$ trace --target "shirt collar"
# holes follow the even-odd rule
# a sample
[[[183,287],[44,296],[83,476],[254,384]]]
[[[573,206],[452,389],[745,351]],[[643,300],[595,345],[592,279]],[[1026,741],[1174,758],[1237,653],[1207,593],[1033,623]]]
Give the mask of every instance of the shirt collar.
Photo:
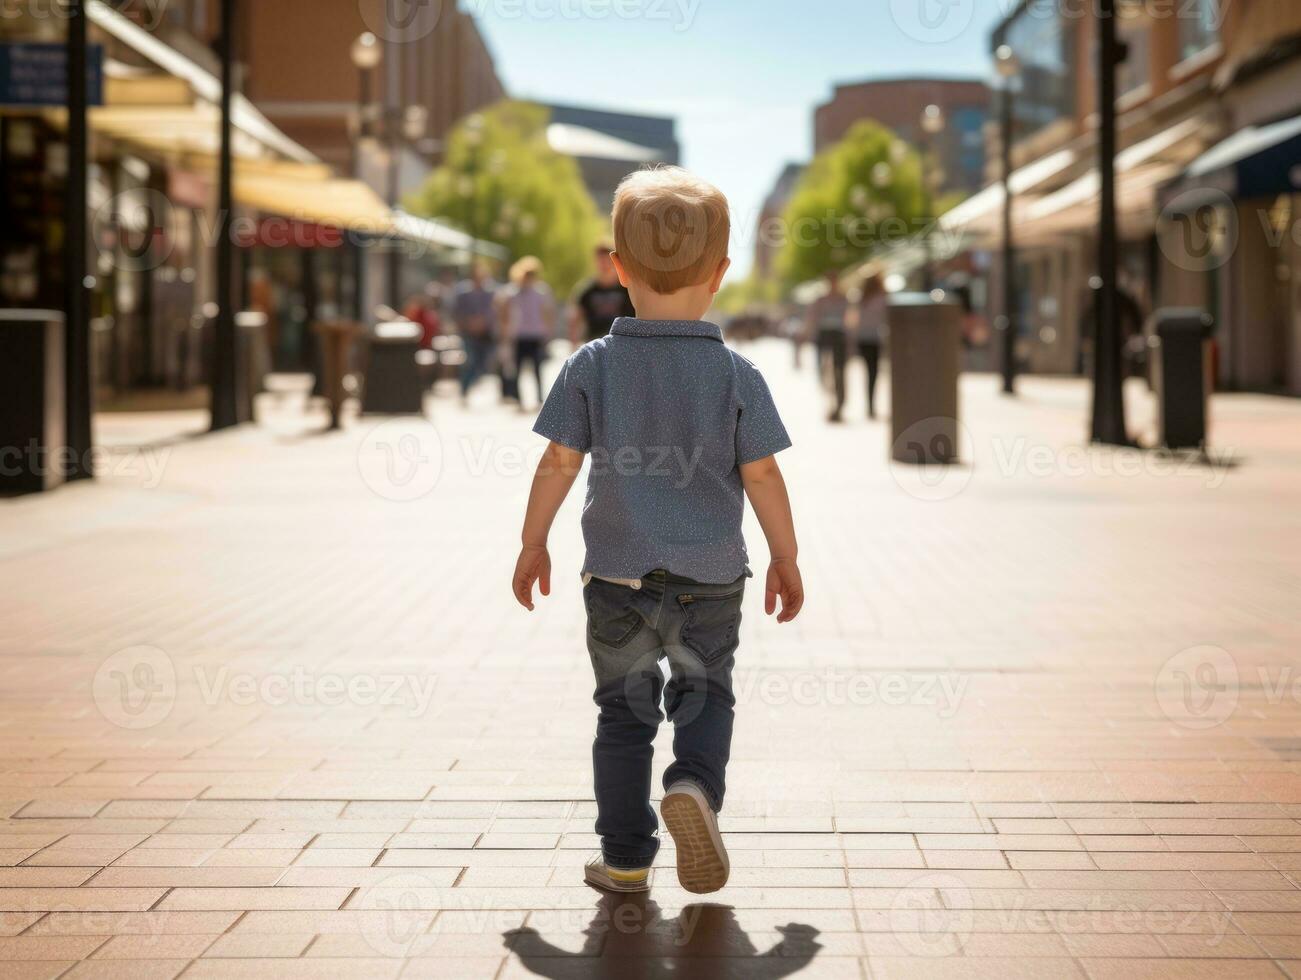
[[[647,320],[629,317],[619,317],[613,323],[611,333],[627,336],[642,337],[695,337],[723,341],[722,330],[716,325],[706,321],[674,320]]]

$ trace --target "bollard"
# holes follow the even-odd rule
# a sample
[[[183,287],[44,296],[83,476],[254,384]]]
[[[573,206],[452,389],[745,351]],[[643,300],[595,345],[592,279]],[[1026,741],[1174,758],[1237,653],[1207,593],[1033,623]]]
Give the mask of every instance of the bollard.
[[[1190,308],[1165,308],[1153,314],[1154,330],[1158,352],[1156,374],[1161,444],[1169,450],[1204,449],[1207,438],[1208,403],[1213,383],[1211,372],[1211,339],[1214,329],[1214,319],[1203,310]]]
[[[0,491],[19,493],[42,492],[64,483],[68,464],[65,419],[64,313],[52,310],[0,309],[0,396],[5,402],[0,418]]]
[[[894,294],[889,301],[889,347],[891,375],[892,460],[915,464],[956,464],[959,460],[958,384],[963,310],[956,297],[939,290],[929,293]]]

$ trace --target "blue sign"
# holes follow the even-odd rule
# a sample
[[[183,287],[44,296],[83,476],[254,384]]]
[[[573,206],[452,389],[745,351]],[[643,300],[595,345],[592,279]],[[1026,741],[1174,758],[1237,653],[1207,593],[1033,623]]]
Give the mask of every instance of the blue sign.
[[[19,42],[15,43],[0,43],[0,105],[11,106],[54,107],[67,105],[67,52],[64,44]],[[103,46],[89,44],[87,52],[87,96],[89,105],[103,105]]]

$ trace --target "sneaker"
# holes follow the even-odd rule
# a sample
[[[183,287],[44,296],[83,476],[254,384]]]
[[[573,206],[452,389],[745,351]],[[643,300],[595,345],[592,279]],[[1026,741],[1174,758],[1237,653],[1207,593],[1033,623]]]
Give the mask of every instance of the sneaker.
[[[679,781],[669,787],[662,801],[661,810],[664,823],[675,842],[679,882],[686,891],[696,894],[705,894],[717,891],[727,883],[731,866],[717,824],[717,817],[700,787],[690,781]]]
[[[649,867],[636,869],[622,869],[607,867],[601,854],[597,854],[585,864],[584,878],[587,883],[604,890],[614,892],[645,892],[649,890]]]

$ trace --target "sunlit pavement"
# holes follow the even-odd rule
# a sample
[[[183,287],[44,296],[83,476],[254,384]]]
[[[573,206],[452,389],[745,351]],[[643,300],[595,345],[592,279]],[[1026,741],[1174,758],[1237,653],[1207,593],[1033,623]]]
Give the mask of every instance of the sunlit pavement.
[[[965,467],[942,471],[887,466],[887,430],[851,402],[848,424],[828,428],[811,375],[792,373],[789,347],[771,342],[747,349],[767,372],[798,446],[782,457],[796,507],[809,600],[802,618],[784,628],[764,619],[759,589],[748,595],[737,678],[738,722],[724,827],[732,853],[732,882],[704,908],[678,888],[666,848],[649,902],[606,902],[581,883],[580,864],[595,848],[588,758],[594,719],[579,590],[578,494],[554,532],[555,593],[528,616],[507,591],[532,461],[540,448],[523,414],[497,406],[486,388],[467,411],[446,395],[430,400],[432,422],[353,419],[342,433],[313,435],[295,404],[266,401],[262,426],[135,451],[125,447],[166,420],[101,418],[104,479],[0,506],[0,958],[3,977],[415,976],[480,977],[1301,976],[1301,625],[1301,403],[1246,395],[1216,399],[1212,466],[1146,454],[1082,450],[1088,391],[1078,380],[1027,379],[1017,400],[1001,399],[990,375],[964,380]],[[1152,435],[1150,398],[1132,390],[1134,428]],[[755,527],[748,534],[760,568],[766,550]]]

